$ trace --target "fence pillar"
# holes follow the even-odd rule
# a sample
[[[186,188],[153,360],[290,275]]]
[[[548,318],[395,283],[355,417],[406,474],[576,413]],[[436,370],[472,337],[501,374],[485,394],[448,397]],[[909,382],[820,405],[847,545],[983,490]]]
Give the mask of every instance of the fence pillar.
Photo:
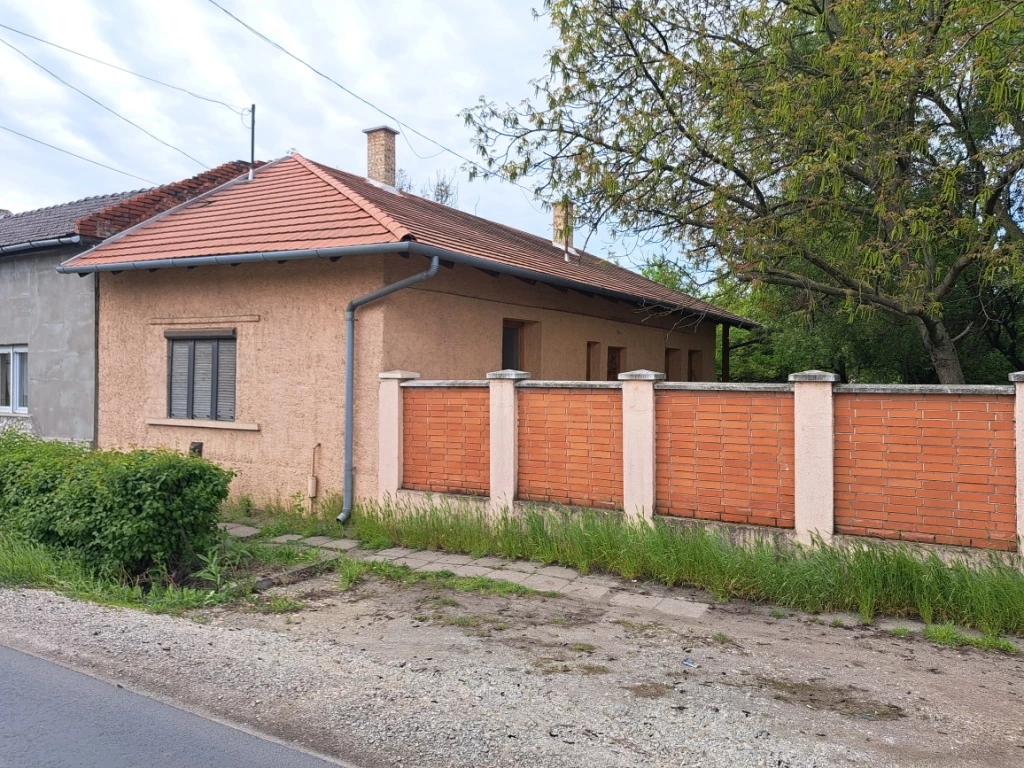
[[[486,374],[489,384],[490,416],[489,432],[490,436],[490,470],[488,511],[492,514],[499,514],[504,510],[512,511],[518,485],[518,414],[515,382],[531,378],[530,374],[523,371],[507,369]]]
[[[810,544],[815,533],[827,542],[834,532],[834,429],[833,384],[840,379],[836,374],[814,370],[789,375],[789,381],[794,383],[795,530],[797,541]]]
[[[654,383],[666,379],[666,374],[647,370],[638,370],[619,374],[618,378],[622,383],[623,447],[623,507],[627,517],[648,522],[653,519],[655,503],[655,398]]]
[[[378,457],[378,498],[383,503],[389,498],[394,499],[403,482],[403,402],[401,383],[408,380],[418,379],[420,374],[406,371],[396,370],[379,374]]]
[[[1016,502],[1015,506],[1016,520],[1017,551],[1024,555],[1024,372],[1017,372],[1009,374],[1009,380],[1014,384],[1015,390],[1014,418],[1015,442],[1015,458]]]

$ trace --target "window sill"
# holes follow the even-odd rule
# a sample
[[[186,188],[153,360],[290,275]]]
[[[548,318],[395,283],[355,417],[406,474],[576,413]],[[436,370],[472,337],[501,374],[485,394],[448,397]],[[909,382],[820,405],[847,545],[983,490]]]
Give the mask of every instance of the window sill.
[[[221,421],[198,419],[146,418],[146,424],[152,426],[164,426],[198,428],[214,429],[238,431],[260,431],[259,425],[254,423],[245,423],[230,421]]]
[[[23,418],[27,419],[30,417],[30,413],[26,410],[15,410],[0,408],[0,416]]]

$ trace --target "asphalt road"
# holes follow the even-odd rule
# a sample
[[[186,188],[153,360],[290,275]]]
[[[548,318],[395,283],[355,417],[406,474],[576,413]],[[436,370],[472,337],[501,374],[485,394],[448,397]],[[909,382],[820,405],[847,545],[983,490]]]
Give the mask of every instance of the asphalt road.
[[[220,768],[335,768],[339,765],[129,691],[41,659],[0,645],[0,768],[194,768],[211,765]]]

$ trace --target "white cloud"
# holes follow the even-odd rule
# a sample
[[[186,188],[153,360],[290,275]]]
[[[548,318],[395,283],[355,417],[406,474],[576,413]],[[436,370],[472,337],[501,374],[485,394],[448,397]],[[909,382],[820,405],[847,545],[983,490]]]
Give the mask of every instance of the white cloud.
[[[269,0],[260,3],[220,0],[228,9],[395,117],[465,156],[474,157],[469,132],[457,113],[484,95],[499,101],[517,101],[531,92],[528,81],[544,70],[543,54],[554,41],[552,30],[533,18],[530,4],[521,0],[322,0],[310,3]],[[295,148],[313,159],[360,174],[365,171],[365,139],[360,129],[391,121],[263,42],[205,0],[168,3],[121,0],[0,0],[0,21],[65,46],[239,106],[257,104],[257,156],[268,160]],[[13,52],[0,45],[0,124],[161,183],[193,175],[200,167],[134,129],[58,83]],[[70,55],[1,29],[0,36],[115,110],[210,165],[248,157],[249,138],[238,114]],[[0,207],[21,210],[139,186],[138,182],[0,132]],[[460,174],[460,205],[466,210],[543,235],[548,233],[549,217],[509,184],[473,182]],[[399,163],[420,183],[442,168],[457,169],[463,162],[445,153],[416,135],[404,130],[398,145]]]

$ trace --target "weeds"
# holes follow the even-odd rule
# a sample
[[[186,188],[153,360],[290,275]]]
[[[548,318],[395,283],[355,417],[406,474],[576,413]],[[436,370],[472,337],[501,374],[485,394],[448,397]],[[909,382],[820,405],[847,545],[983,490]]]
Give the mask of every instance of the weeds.
[[[937,555],[901,546],[862,543],[840,546],[759,543],[737,546],[712,530],[695,526],[673,526],[658,520],[649,526],[612,515],[583,511],[565,513],[530,511],[521,515],[489,518],[474,509],[440,505],[424,508],[370,504],[357,509],[349,533],[371,547],[400,546],[557,563],[585,572],[597,569],[632,579],[654,580],[671,586],[695,586],[707,590],[719,599],[742,598],[810,612],[850,612],[869,622],[877,615],[920,617],[928,623],[950,623],[978,629],[988,636],[1024,633],[1024,576],[1013,557],[993,553],[986,564],[975,565],[962,558],[946,564]],[[777,619],[786,612],[772,612]]]
[[[910,634],[910,629],[906,627],[901,626],[897,627],[889,628],[889,634],[894,637],[899,638],[907,638]]]
[[[458,576],[449,571],[417,572],[405,565],[398,565],[387,562],[369,562],[341,556],[334,563],[334,568],[339,574],[341,589],[346,590],[359,583],[370,574],[382,579],[407,585],[418,584],[426,584],[450,590],[500,596],[513,595],[538,595],[538,591],[515,583],[482,577],[466,577]]]
[[[985,650],[993,650],[1014,655],[1018,654],[1020,650],[1018,646],[1000,637],[986,636],[979,637],[968,635],[958,630],[951,623],[940,625],[926,625],[924,629],[924,637],[930,642],[951,647],[973,647]]]
[[[280,614],[295,613],[302,610],[307,606],[304,602],[284,596],[262,596],[252,599],[251,604],[254,610],[260,613],[271,614]]]
[[[733,643],[733,639],[726,634],[721,632],[716,632],[712,637],[713,640],[718,643],[724,645]]]

